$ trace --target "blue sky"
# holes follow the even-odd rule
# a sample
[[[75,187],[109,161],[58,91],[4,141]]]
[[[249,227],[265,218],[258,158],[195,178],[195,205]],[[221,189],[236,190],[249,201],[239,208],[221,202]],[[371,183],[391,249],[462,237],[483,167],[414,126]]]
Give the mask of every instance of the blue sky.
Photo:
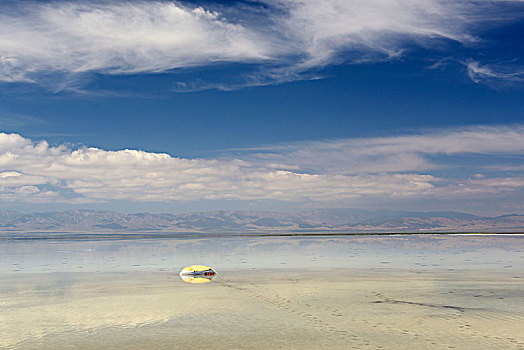
[[[73,207],[125,211],[181,211],[231,209],[292,211],[320,207],[357,207],[376,209],[454,210],[490,215],[524,212],[524,1],[375,0],[259,1],[180,2],[162,1],[7,1],[0,3],[0,134],[0,202],[3,208],[28,211],[59,210]]]

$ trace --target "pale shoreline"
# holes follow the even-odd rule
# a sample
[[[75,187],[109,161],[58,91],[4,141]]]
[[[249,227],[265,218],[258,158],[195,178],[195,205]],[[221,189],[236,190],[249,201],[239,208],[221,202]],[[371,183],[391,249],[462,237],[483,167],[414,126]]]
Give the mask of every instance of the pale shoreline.
[[[239,233],[216,233],[188,232],[166,233],[89,233],[67,232],[44,232],[0,233],[0,241],[37,240],[119,240],[142,239],[178,239],[224,238],[289,237],[313,237],[317,238],[338,236],[342,237],[377,236],[514,236],[512,237],[524,236],[524,232],[457,232],[453,231],[447,232],[348,232],[275,232],[268,233],[260,232],[247,233],[245,232]]]
[[[173,273],[116,273],[69,275],[30,275],[10,281],[10,292],[3,289],[1,296],[2,319],[5,326],[0,341],[5,349],[67,349],[73,344],[76,349],[140,349],[145,347],[159,349],[262,349],[275,348],[298,349],[379,349],[431,348],[436,349],[521,349],[524,345],[524,336],[519,330],[524,319],[523,280],[508,274],[461,271],[438,271],[424,272],[393,269],[373,270],[340,270],[335,274],[322,271],[276,269],[251,271],[223,271],[215,280],[205,285],[187,285]]]
[[[216,349],[403,349],[524,349],[524,336],[520,330],[524,319],[524,242],[523,236],[403,235],[352,236],[233,237],[109,240],[17,240],[0,242],[0,295],[0,348],[8,350],[45,349]],[[219,272],[217,277],[204,285],[191,285],[183,282],[177,274],[185,265],[204,263]]]

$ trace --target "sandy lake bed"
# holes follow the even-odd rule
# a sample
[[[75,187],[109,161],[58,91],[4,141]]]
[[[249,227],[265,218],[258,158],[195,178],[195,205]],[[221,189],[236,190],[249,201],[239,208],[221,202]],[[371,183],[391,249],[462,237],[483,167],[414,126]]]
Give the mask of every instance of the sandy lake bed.
[[[2,272],[0,279],[0,349],[354,349],[524,349],[524,236],[438,236],[397,236],[298,238],[225,238],[110,241],[33,241],[1,242],[0,247]],[[219,272],[211,282],[203,284],[187,284],[177,275],[181,268],[191,263],[206,263]]]

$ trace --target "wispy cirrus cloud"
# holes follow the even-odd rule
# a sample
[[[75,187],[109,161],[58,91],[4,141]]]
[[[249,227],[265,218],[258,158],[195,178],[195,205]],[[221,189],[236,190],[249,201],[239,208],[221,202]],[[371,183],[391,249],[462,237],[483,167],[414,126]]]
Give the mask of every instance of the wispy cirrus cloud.
[[[350,207],[355,200],[372,199],[382,202],[463,197],[482,200],[486,195],[523,192],[524,186],[522,172],[504,174],[487,172],[479,175],[478,168],[483,169],[484,161],[468,165],[461,174],[448,174],[439,170],[455,167],[461,156],[479,155],[494,165],[501,156],[523,153],[524,149],[524,125],[512,126],[471,127],[459,130],[434,130],[416,134],[390,137],[312,142],[262,148],[213,159],[195,159],[179,158],[166,154],[134,150],[109,151],[91,147],[51,146],[45,141],[34,141],[15,134],[0,134],[0,200],[23,202],[103,202],[113,200],[125,200],[137,202],[161,202],[215,200],[267,200],[300,203],[343,203]]]
[[[0,82],[31,82],[57,85],[60,90],[76,85],[87,73],[116,74],[145,74],[165,72],[181,68],[212,65],[218,62],[255,63],[253,70],[232,82],[182,82],[176,87],[180,90],[194,91],[200,88],[236,88],[247,85],[262,85],[318,76],[310,72],[328,65],[340,63],[385,60],[400,56],[412,45],[426,47],[434,40],[445,39],[469,45],[478,41],[475,31],[478,24],[491,21],[492,12],[503,13],[506,20],[518,18],[518,14],[502,8],[518,1],[459,2],[448,0],[424,0],[415,2],[404,0],[296,0],[290,1],[264,0],[257,3],[208,4],[197,7],[189,2],[137,1],[89,2],[85,1],[9,2],[0,3]],[[486,75],[485,68],[471,66],[469,75],[476,79],[482,74]]]
[[[137,1],[133,2],[57,2],[43,3],[33,2],[11,6],[2,3],[4,10],[0,17],[0,53],[0,79],[7,81],[38,81],[38,73],[50,73],[54,72],[71,74],[87,72],[97,72],[109,74],[152,73],[178,68],[209,64],[218,61],[234,61],[247,62],[267,59],[274,54],[271,44],[254,32],[224,19],[216,11],[208,11],[200,7],[187,7],[178,3]]]
[[[298,64],[303,67],[315,67],[331,63],[335,60],[348,60],[337,56],[345,50],[350,61],[361,61],[383,59],[401,55],[406,41],[424,41],[436,38],[444,38],[464,43],[475,41],[475,37],[469,33],[467,22],[467,11],[474,10],[470,5],[447,1],[424,0],[415,2],[402,0],[375,0],[371,1],[359,0],[348,1],[340,0],[322,0],[318,1],[297,0],[293,1],[283,1],[278,4],[288,10],[289,16],[280,19],[281,26],[286,29],[285,33],[304,55],[304,60]]]
[[[475,82],[478,83],[485,81],[491,82],[492,81],[504,81],[508,82],[519,83],[524,81],[524,68],[520,67],[514,67],[514,65],[508,64],[481,64],[480,62],[470,59],[463,64],[467,67],[469,77]]]
[[[519,125],[511,126],[475,126],[460,128],[437,130],[429,130],[425,132],[408,135],[368,138],[360,138],[296,143],[250,149],[236,150],[240,157],[247,157],[253,162],[260,162],[264,164],[275,164],[279,166],[314,173],[343,174],[396,172],[427,171],[445,167],[447,157],[453,157],[473,155],[482,155],[491,159],[491,164],[496,163],[496,158],[505,155],[520,154],[524,153],[524,126]],[[433,159],[440,156],[440,160]]]

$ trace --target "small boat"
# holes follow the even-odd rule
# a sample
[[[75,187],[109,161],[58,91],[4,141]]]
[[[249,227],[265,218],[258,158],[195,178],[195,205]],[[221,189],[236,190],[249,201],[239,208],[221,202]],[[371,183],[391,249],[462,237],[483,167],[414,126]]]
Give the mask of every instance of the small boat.
[[[179,275],[182,277],[187,277],[191,276],[196,277],[204,277],[211,278],[215,276],[217,274],[211,267],[203,265],[192,265],[186,267],[181,271]]]

